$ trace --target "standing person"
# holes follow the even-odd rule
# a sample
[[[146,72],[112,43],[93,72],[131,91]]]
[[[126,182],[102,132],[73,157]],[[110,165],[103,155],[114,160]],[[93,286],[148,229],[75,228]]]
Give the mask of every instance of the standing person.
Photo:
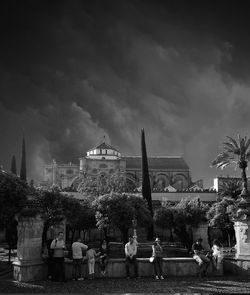
[[[95,275],[95,262],[96,256],[97,258],[100,254],[101,253],[96,253],[96,252],[93,248],[89,248],[86,253],[86,257],[88,262],[89,278],[90,279],[94,279]]]
[[[66,249],[64,240],[64,236],[63,232],[59,232],[57,238],[53,240],[49,248],[53,250],[53,265],[52,280],[55,281],[61,281],[66,282],[65,275],[64,255],[64,250]]]
[[[106,272],[106,268],[108,261],[108,252],[109,252],[108,248],[108,244],[107,240],[104,239],[101,243],[100,248],[100,262],[101,274],[104,276]]]
[[[83,259],[82,251],[88,249],[88,246],[84,244],[81,242],[81,238],[77,238],[75,242],[72,245],[73,266],[73,273],[72,275],[74,280],[83,280],[82,274],[81,271],[81,267]]]
[[[210,262],[210,260],[205,254],[204,249],[202,245],[202,239],[200,238],[193,244],[192,248],[193,252],[193,257],[197,262],[199,266],[199,271],[198,276],[200,277],[207,274],[207,270],[209,266]]]
[[[126,264],[126,272],[128,280],[130,277],[129,270],[130,265],[131,263],[134,267],[135,277],[138,278],[138,266],[136,258],[137,254],[137,242],[133,237],[129,237],[129,242],[125,244],[125,248]]]
[[[223,248],[219,240],[215,239],[213,242],[212,251],[212,261],[214,270],[220,270],[221,262],[223,258]]]
[[[160,244],[160,239],[158,238],[156,238],[154,243],[152,247],[152,257],[154,257],[154,262],[153,260],[154,265],[155,279],[164,279],[162,271],[163,255],[163,250]]]

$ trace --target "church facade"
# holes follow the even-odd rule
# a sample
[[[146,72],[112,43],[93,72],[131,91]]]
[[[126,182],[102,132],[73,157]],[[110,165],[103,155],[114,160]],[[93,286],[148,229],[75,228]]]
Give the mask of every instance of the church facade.
[[[70,163],[68,164],[60,164],[55,161],[51,164],[45,166],[44,173],[44,184],[49,185],[55,185],[60,187],[63,189],[72,185],[76,179],[83,175],[96,178],[97,177],[111,177],[114,175],[121,175],[125,176],[126,181],[133,183],[134,187],[139,188],[141,185],[141,157],[137,156],[129,156],[131,157],[122,156],[120,152],[109,144],[104,141],[102,143],[86,152],[86,156],[79,158],[79,165]],[[181,191],[187,189],[191,184],[191,178],[190,171],[188,166],[182,157],[148,157],[148,165],[152,191],[162,191],[168,187],[171,187]]]

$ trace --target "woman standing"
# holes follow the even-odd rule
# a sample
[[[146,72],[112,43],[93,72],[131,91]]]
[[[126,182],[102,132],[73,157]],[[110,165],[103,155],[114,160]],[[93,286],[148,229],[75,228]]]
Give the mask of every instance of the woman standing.
[[[154,243],[152,247],[152,255],[154,258],[154,262],[153,260],[154,265],[155,279],[164,279],[162,272],[163,253],[163,250],[160,244],[160,239],[158,238],[156,238]]]

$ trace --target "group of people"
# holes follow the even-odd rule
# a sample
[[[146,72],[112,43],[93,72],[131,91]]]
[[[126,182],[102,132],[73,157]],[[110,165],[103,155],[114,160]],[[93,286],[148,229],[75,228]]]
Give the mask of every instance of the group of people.
[[[198,276],[203,277],[201,276],[206,276],[208,268],[211,262],[214,271],[218,271],[220,268],[223,257],[223,248],[220,242],[216,239],[214,240],[210,251],[206,251],[203,247],[202,244],[202,240],[200,237],[193,245],[192,247],[193,257],[197,262],[199,266],[199,271]]]
[[[92,248],[82,243],[81,238],[77,238],[75,242],[72,245],[72,251],[73,267],[72,276],[74,280],[84,280],[81,270],[82,261],[87,260],[88,265],[89,279],[94,279],[95,273],[95,262],[98,257],[100,263],[101,273],[104,276],[106,272],[106,266],[108,262],[108,244],[105,239],[101,242],[99,252],[97,252]],[[64,236],[63,232],[59,232],[57,238],[51,241],[51,240],[45,246],[43,252],[43,257],[47,260],[48,270],[48,278],[54,281],[66,282],[65,273],[65,267],[64,263],[65,251],[68,252],[64,241]]]
[[[99,252],[81,242],[81,238],[77,238],[75,242],[72,245],[73,271],[72,276],[74,280],[84,280],[81,270],[82,261],[87,260],[88,265],[89,279],[94,279],[95,275],[95,263],[96,259],[99,259],[101,273],[104,277],[105,275],[109,256],[108,243],[104,238],[100,245]],[[59,232],[57,238],[51,241],[47,244],[48,252],[47,258],[48,268],[48,276],[54,281],[59,281],[66,282],[65,275],[64,258],[66,249],[63,232]],[[199,276],[206,275],[207,270],[211,262],[214,270],[218,270],[223,257],[223,251],[222,246],[218,240],[214,240],[211,251],[205,251],[202,245],[202,239],[200,238],[193,244],[192,249],[193,257],[197,262],[199,266]],[[125,245],[125,261],[126,273],[128,280],[130,277],[130,266],[134,266],[134,274],[137,279],[138,277],[138,268],[137,257],[138,241],[133,237],[129,237],[129,241]],[[162,266],[163,260],[163,249],[160,243],[160,239],[156,238],[152,246],[152,255],[150,259],[154,266],[155,280],[164,279]]]

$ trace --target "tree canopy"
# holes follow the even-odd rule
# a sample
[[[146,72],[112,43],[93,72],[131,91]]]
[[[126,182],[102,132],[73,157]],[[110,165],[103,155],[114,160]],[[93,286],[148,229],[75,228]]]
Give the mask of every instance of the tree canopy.
[[[166,206],[163,206],[156,209],[154,213],[154,217],[155,225],[161,228],[168,229],[170,230],[170,238],[173,242],[173,230],[175,225],[174,218],[174,210],[173,206],[167,204]]]
[[[234,224],[232,220],[232,219],[235,215],[237,210],[237,206],[238,202],[234,199],[229,197],[224,197],[223,199],[218,202],[215,202],[208,211],[206,215],[210,226],[213,227],[219,228],[222,232],[222,233],[226,233],[228,240],[229,246],[231,238],[234,234]]]
[[[4,227],[14,218],[16,214],[20,212],[24,207],[27,201],[27,196],[29,193],[29,189],[28,185],[19,178],[13,174],[9,174],[5,172],[0,170],[0,224]]]
[[[140,197],[132,195],[123,194],[115,193],[104,195],[96,199],[93,204],[94,204],[96,211],[97,226],[100,228],[108,224],[108,225],[116,227],[121,231],[123,238],[124,244],[128,239],[128,232],[132,225],[132,218],[136,217],[138,225],[146,227],[150,226],[152,223],[152,219],[151,214],[147,206],[147,202]]]

